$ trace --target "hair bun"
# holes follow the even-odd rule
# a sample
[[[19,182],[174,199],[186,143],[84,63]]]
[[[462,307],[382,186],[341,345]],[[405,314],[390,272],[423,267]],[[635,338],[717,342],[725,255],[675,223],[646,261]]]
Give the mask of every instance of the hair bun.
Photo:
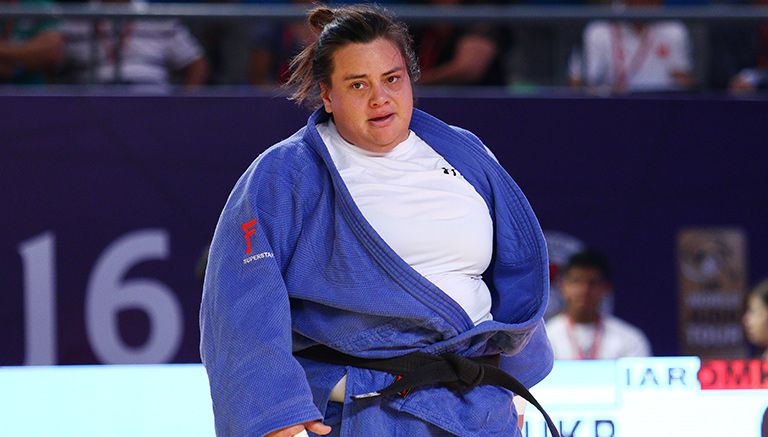
[[[324,6],[319,6],[309,11],[308,20],[311,27],[317,32],[321,32],[326,25],[333,21],[334,17],[335,18],[333,10]]]

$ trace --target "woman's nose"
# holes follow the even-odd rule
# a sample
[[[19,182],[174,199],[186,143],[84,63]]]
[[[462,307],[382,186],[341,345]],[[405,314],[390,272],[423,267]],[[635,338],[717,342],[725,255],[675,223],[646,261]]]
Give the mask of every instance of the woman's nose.
[[[378,107],[386,103],[389,99],[389,95],[385,87],[381,84],[375,84],[372,86],[370,103],[372,107]]]

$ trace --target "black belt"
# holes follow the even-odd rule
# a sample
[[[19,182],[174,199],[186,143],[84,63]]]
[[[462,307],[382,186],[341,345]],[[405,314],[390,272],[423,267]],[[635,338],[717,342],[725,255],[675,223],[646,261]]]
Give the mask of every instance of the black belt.
[[[323,345],[316,345],[293,354],[297,356],[321,362],[388,372],[399,376],[392,384],[378,391],[350,396],[355,400],[398,394],[404,396],[412,390],[425,386],[440,384],[459,391],[468,391],[479,385],[493,385],[505,388],[520,396],[533,405],[541,412],[553,437],[561,437],[558,430],[549,416],[540,404],[522,383],[498,367],[499,355],[468,358],[451,353],[447,353],[439,356],[420,352],[414,352],[401,356],[384,359],[370,359],[357,357],[345,354]]]

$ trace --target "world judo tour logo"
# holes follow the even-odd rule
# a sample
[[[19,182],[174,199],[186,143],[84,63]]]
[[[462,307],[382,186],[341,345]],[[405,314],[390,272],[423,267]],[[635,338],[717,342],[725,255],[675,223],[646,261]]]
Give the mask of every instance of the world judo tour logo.
[[[253,251],[251,238],[256,232],[256,227],[257,221],[255,218],[240,225],[244,233],[244,237],[246,241],[246,250],[245,254],[247,257],[243,259],[243,264],[247,264],[253,261],[266,258],[274,258],[273,252],[264,252],[257,254],[249,256]]]

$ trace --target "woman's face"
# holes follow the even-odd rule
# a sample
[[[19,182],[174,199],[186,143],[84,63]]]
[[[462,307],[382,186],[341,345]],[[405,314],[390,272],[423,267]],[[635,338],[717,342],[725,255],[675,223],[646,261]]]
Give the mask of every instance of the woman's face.
[[[332,113],[338,131],[345,140],[365,150],[376,152],[388,152],[407,138],[413,109],[413,97],[411,83],[405,62],[396,45],[383,37],[368,43],[351,43],[337,50],[333,57],[333,69],[330,88],[321,83],[321,95],[326,112]]]
[[[760,347],[768,347],[768,306],[763,302],[759,296],[753,294],[749,298],[746,312],[743,317],[743,322],[748,341],[753,344]]]

